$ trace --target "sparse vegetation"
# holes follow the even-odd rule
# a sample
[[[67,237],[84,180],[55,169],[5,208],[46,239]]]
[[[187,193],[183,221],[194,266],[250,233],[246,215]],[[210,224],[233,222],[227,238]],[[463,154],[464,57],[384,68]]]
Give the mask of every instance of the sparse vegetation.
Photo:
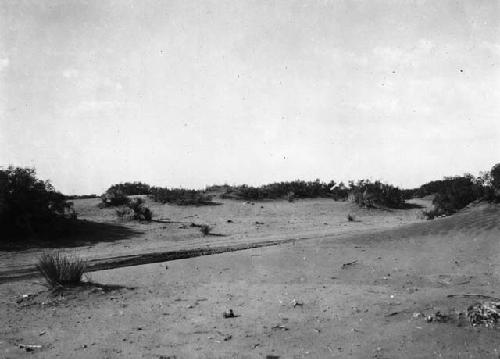
[[[127,205],[122,207],[115,210],[116,215],[122,220],[132,220],[147,221],[151,221],[153,213],[149,208],[145,206],[145,201],[141,198],[135,198],[131,200]]]
[[[246,185],[236,186],[235,187],[227,186],[226,191],[222,197],[227,198],[231,198],[247,200],[283,199],[289,200],[291,198],[290,194],[293,194],[293,199],[300,198],[318,198],[323,197],[330,198],[334,198],[334,195],[331,190],[335,185],[335,182],[324,183],[318,179],[314,181],[303,181],[299,180],[288,182],[283,182],[267,184],[259,187],[254,187]]]
[[[145,202],[144,199],[140,198],[135,198],[129,203],[129,207],[133,212],[133,219],[143,221],[151,221],[152,219],[152,212],[149,208],[145,206]]]
[[[133,220],[134,218],[134,211],[130,208],[126,206],[122,207],[120,207],[115,210],[115,212],[118,218],[123,221]]]
[[[59,252],[49,253],[42,254],[36,266],[51,288],[74,286],[78,285],[82,283],[82,278],[87,269],[87,265],[85,261],[78,257],[65,255]]]
[[[398,188],[392,185],[383,183],[379,181],[372,182],[368,180],[361,180],[356,183],[352,182],[349,183],[349,194],[352,200],[360,206],[370,208],[382,206],[382,207],[395,208],[402,208],[405,202],[402,191]]]
[[[423,213],[427,218],[431,219],[438,216],[445,216],[450,215],[465,207],[470,203],[483,197],[484,191],[482,184],[477,182],[472,176],[455,177],[447,178],[441,181],[434,181],[434,185],[438,184],[438,192],[436,192],[433,202],[434,208],[430,211]]]
[[[212,202],[213,196],[207,194],[202,191],[194,190],[173,188],[173,189],[157,187],[153,187],[151,190],[150,198],[156,202],[164,203],[168,203],[180,205],[206,205],[215,204]]]
[[[416,196],[421,197],[432,194],[434,197],[433,203],[434,207],[432,210],[424,212],[425,217],[429,219],[442,216],[447,216],[457,212],[473,202],[482,200],[499,202],[500,198],[500,164],[495,164],[490,172],[482,173],[478,178],[468,173],[462,176],[446,177],[442,180],[432,181],[423,185],[414,192]]]
[[[71,202],[67,202],[64,195],[56,191],[49,181],[43,181],[37,178],[35,170],[31,168],[24,168],[11,166],[6,169],[0,169],[0,224],[4,233],[2,239],[6,240],[10,237],[23,238],[56,234],[64,230],[69,220],[74,220],[77,216]]]
[[[101,202],[102,200],[101,206],[104,207],[121,206],[129,204],[130,200],[124,191],[118,187],[112,186],[101,196]]]
[[[110,187],[107,191],[114,192],[118,192],[122,193],[127,196],[140,195],[149,195],[151,192],[151,186],[147,184],[140,182],[124,182],[126,183],[115,184]]]

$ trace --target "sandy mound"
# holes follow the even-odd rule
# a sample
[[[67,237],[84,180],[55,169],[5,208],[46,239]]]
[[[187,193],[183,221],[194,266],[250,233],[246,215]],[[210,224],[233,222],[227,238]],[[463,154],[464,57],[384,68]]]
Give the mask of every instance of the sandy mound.
[[[4,324],[0,349],[8,358],[24,355],[19,343],[42,345],[32,353],[34,357],[131,358],[156,358],[172,356],[179,358],[263,358],[267,356],[324,358],[329,357],[381,358],[478,357],[497,357],[498,333],[496,329],[470,326],[463,315],[476,302],[491,302],[500,297],[499,238],[499,206],[480,205],[448,218],[378,230],[372,233],[349,234],[224,254],[97,272],[91,275],[96,282],[135,288],[82,295],[53,306],[21,305],[15,301],[22,293],[44,289],[27,281],[0,285],[3,310],[0,319]],[[232,309],[236,317],[226,319],[222,314]]]

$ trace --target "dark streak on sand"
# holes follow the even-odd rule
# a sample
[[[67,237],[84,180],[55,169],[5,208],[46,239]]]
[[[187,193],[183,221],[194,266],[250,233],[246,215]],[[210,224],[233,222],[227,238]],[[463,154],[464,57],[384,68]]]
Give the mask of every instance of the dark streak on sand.
[[[297,238],[291,239],[268,241],[264,241],[237,245],[221,246],[209,248],[199,248],[184,250],[153,253],[145,253],[141,254],[120,256],[108,258],[88,260],[88,272],[92,272],[130,266],[135,266],[152,263],[158,263],[207,255],[211,255],[244,250],[248,249],[272,246],[294,242],[298,239]],[[40,276],[35,266],[27,268],[3,272],[0,278],[0,284],[13,281],[37,277]]]

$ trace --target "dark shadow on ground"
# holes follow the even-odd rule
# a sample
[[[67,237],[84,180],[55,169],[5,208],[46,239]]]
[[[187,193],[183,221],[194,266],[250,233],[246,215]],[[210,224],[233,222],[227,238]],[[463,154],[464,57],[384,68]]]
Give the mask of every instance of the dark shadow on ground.
[[[67,223],[60,231],[51,235],[47,234],[29,238],[14,238],[10,241],[0,242],[0,250],[5,251],[16,251],[34,248],[70,248],[95,244],[101,242],[112,242],[142,235],[144,232],[133,229],[121,224],[113,223],[103,223],[84,220],[78,220]]]

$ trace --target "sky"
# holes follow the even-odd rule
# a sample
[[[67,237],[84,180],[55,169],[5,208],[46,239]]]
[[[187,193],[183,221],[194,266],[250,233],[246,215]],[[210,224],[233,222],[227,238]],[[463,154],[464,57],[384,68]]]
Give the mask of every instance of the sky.
[[[39,178],[48,179],[64,194],[101,193],[113,183],[140,181],[159,186],[197,188],[213,184],[260,184],[294,179],[315,180],[379,179],[403,187],[413,187],[444,176],[489,170],[500,158],[500,2],[495,0],[442,1],[360,0],[341,1],[243,0],[30,1],[8,0],[0,1],[0,166],[35,166]]]

